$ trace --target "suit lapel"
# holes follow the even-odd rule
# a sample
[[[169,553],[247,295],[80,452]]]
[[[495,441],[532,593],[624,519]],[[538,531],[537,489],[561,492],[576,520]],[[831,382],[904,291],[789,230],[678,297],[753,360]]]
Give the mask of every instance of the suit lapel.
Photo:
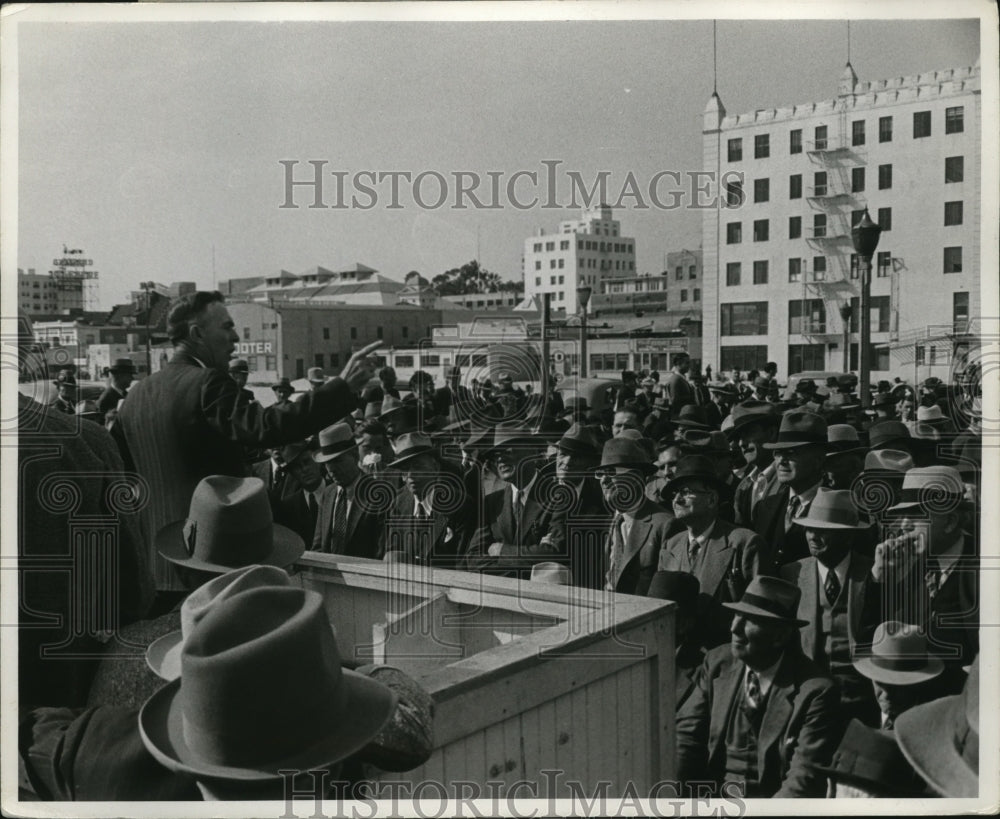
[[[641,517],[636,517],[630,530],[627,541],[624,545],[623,567],[629,564],[634,557],[639,553],[649,536],[651,528],[651,521],[648,512]]]
[[[780,738],[791,717],[796,687],[789,669],[790,657],[786,650],[772,685],[767,699],[765,712],[762,720],[758,744],[758,763],[759,781],[765,781],[765,763],[768,751]]]
[[[713,684],[709,745],[709,754],[710,758],[715,752],[718,745],[725,742],[730,708],[734,706],[734,700],[738,692],[745,666],[742,662],[733,661],[726,672],[719,675]]]
[[[805,655],[815,659],[817,648],[817,625],[820,613],[819,586],[817,560],[812,557],[802,560],[798,584],[801,591],[801,597],[799,607],[799,618],[808,622],[802,627],[801,636],[801,642]]]
[[[515,543],[516,524],[514,519],[513,502],[513,493],[506,484],[503,489],[503,500],[499,522],[499,541],[506,543]]]
[[[728,568],[733,548],[719,519],[713,525],[705,547],[707,553],[703,563],[702,576],[700,580],[702,592],[714,596],[722,582]]]
[[[848,581],[848,597],[847,601],[848,611],[848,622],[849,644],[853,656],[855,646],[865,610],[867,586],[866,580],[869,570],[858,556],[852,553],[850,559],[847,575]]]

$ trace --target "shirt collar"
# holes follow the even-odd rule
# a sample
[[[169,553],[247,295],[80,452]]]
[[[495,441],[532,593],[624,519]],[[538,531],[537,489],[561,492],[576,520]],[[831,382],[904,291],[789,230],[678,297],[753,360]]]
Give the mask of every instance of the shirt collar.
[[[835,574],[840,584],[841,589],[844,587],[848,570],[850,563],[851,553],[849,550],[847,554],[834,569]],[[827,575],[830,569],[817,559],[816,563],[819,576],[819,582],[821,589],[825,586]],[[821,598],[825,601],[825,595]]]
[[[707,540],[715,524],[715,520],[712,520],[708,525],[696,533],[690,530],[688,531],[689,541],[696,541],[703,546]]]
[[[208,368],[206,364],[197,357],[192,354],[188,353],[188,356],[199,366],[206,369]]]
[[[964,535],[960,535],[953,545],[942,553],[935,556],[940,570],[943,575],[949,574],[955,566],[962,554],[964,546]]]
[[[418,506],[422,506],[428,516],[433,515],[432,492],[428,491],[422,499],[414,495],[414,515],[418,515]]]
[[[811,502],[814,498],[822,482],[818,481],[815,485],[811,486],[801,493],[797,493],[792,489],[790,488],[789,498],[798,497],[800,501],[800,506],[803,507]]]
[[[769,690],[773,683],[779,666],[783,658],[783,653],[776,662],[769,667],[762,670],[755,670],[760,684],[761,697],[762,701],[767,695]],[[751,668],[747,667],[745,674],[745,679]]]

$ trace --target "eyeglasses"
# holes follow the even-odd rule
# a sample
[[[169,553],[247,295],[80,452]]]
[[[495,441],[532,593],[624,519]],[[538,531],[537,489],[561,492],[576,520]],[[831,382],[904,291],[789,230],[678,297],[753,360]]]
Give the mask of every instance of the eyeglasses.
[[[675,491],[673,496],[677,497],[694,498],[700,495],[707,494],[709,490],[701,489],[700,490],[687,487]]]
[[[629,477],[635,473],[631,470],[614,471],[606,470],[594,472],[595,478],[600,482],[610,482],[616,479],[623,479]]]

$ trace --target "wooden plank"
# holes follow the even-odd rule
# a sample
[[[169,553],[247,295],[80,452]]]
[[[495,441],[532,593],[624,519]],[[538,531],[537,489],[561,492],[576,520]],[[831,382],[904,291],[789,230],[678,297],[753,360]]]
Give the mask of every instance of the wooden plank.
[[[535,742],[535,750],[533,758],[532,769],[538,772],[544,768],[558,768],[558,736],[556,726],[556,707],[554,701],[549,701],[539,705],[528,712],[536,715]],[[549,790],[549,783],[546,778],[539,775],[539,798],[547,799],[550,795]]]
[[[444,591],[432,598],[422,602],[405,613],[390,618],[386,625],[376,624],[371,631],[379,662],[394,666],[418,679],[464,656],[466,652],[460,641],[460,630],[444,624],[445,619],[457,610]]]

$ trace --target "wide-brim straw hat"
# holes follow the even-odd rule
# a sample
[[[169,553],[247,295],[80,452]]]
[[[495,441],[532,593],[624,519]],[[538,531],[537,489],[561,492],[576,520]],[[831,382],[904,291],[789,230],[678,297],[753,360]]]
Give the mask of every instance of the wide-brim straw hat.
[[[944,670],[944,663],[940,658],[930,655],[926,634],[917,626],[894,621],[889,621],[879,625],[875,630],[870,650],[854,659],[853,664],[856,670],[866,677],[880,683],[891,685],[913,685],[937,678]]]

